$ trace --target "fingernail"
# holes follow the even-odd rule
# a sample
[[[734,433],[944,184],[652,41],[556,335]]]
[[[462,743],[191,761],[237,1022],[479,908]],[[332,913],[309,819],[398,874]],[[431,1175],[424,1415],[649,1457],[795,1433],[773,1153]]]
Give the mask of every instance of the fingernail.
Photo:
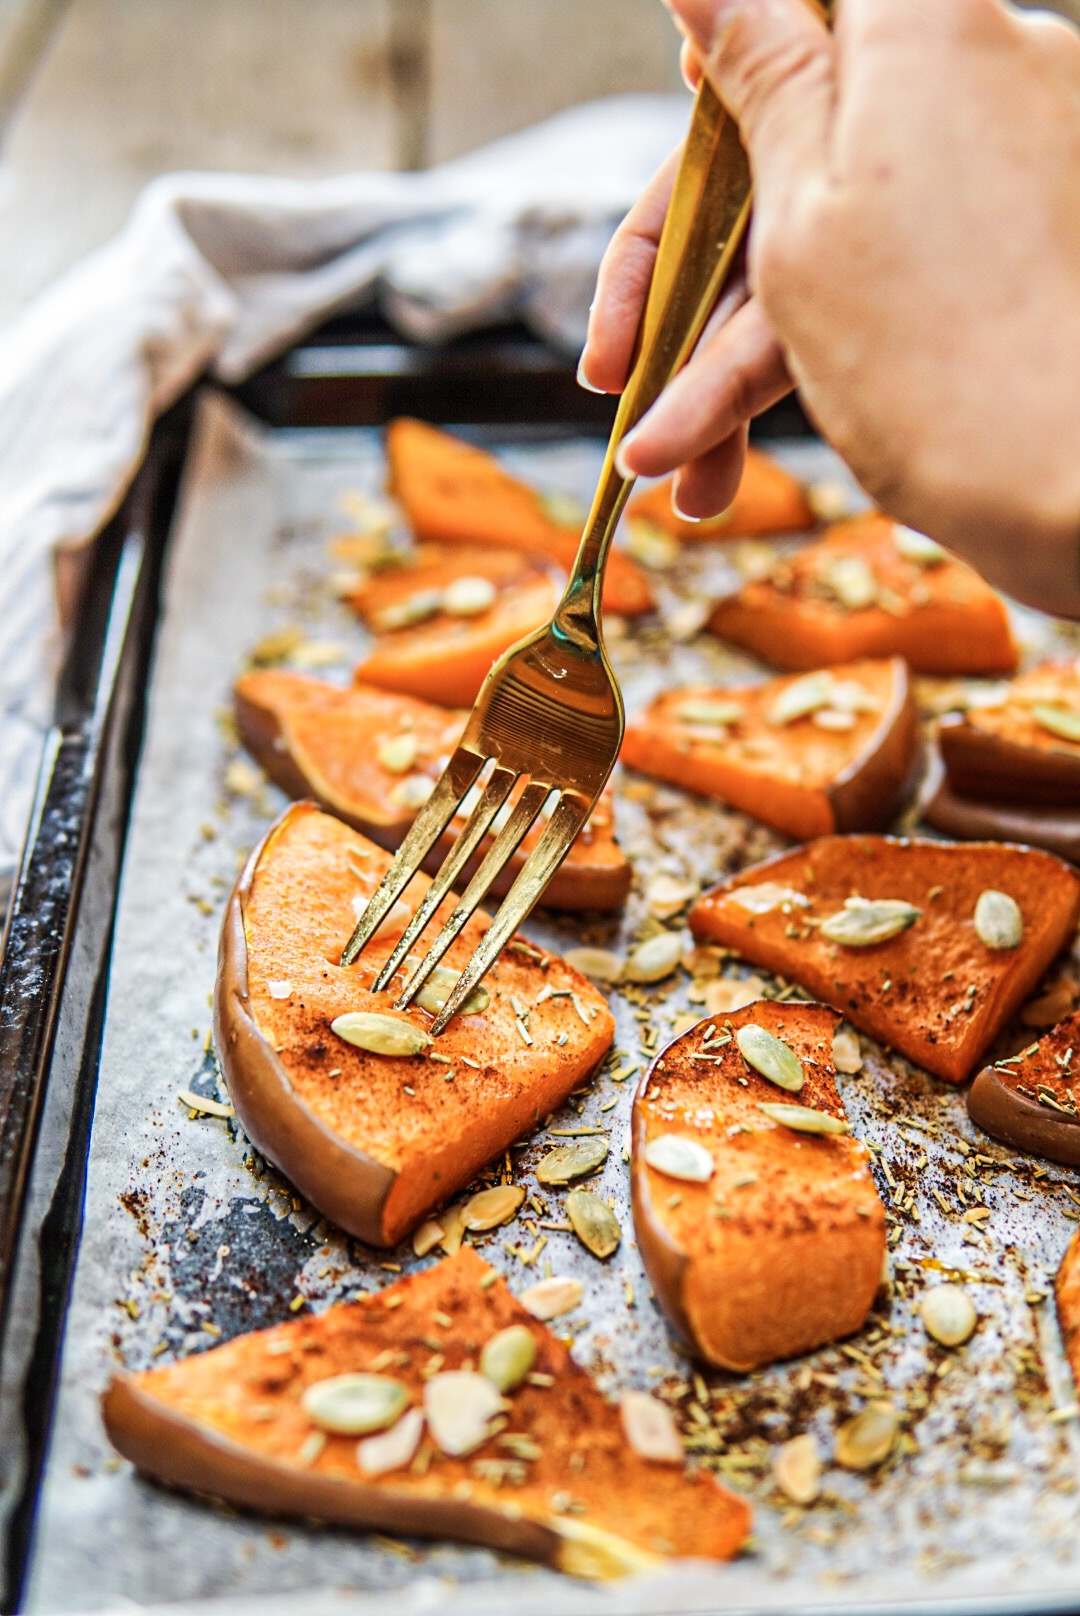
[[[674,0],[674,9],[689,34],[699,43],[709,47],[717,40],[734,17],[743,7],[744,0]]]
[[[679,501],[680,478],[677,474],[673,481],[671,495],[671,505],[676,516],[683,521],[694,524],[700,523],[704,518],[689,513],[682,508]]]
[[[577,366],[576,377],[578,385],[585,390],[593,394],[604,395],[605,390],[592,384],[584,372],[585,358],[584,352]]]
[[[626,450],[631,446],[633,439],[632,434],[628,434],[618,445],[614,458],[614,467],[618,475],[625,480],[632,480],[637,478],[638,472],[630,467],[625,458]]]

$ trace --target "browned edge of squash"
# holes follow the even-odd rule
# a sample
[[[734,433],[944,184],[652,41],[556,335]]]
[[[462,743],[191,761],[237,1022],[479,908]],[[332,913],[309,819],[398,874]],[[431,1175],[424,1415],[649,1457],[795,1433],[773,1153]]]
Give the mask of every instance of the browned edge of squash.
[[[372,1157],[343,1143],[299,1098],[276,1051],[260,1031],[249,1008],[248,956],[245,918],[247,904],[259,863],[286,824],[297,815],[318,811],[313,802],[298,802],[289,807],[254,848],[231,894],[221,929],[213,1011],[215,1040],[230,1098],[243,1128],[257,1149],[284,1172],[297,1189],[343,1230],[369,1244],[383,1247],[394,1244],[384,1228],[384,1210],[397,1175]]]
[[[868,743],[826,791],[832,809],[836,831],[842,833],[880,829],[887,825],[903,803],[912,795],[921,771],[922,756],[918,710],[910,671],[904,657],[891,657],[893,679],[890,699]]]
[[[988,1135],[1012,1147],[1068,1166],[1080,1166],[1080,1120],[1042,1105],[1017,1092],[1004,1081],[1002,1075],[991,1064],[978,1072],[968,1093],[967,1106],[970,1119]]]
[[[950,787],[958,794],[997,803],[1053,807],[1075,807],[1080,801],[1080,753],[1023,745],[1002,736],[991,734],[968,722],[963,714],[947,714],[939,721],[939,743]]]
[[[392,1489],[305,1471],[256,1455],[205,1430],[146,1396],[128,1375],[116,1377],[103,1398],[103,1422],[112,1445],[141,1471],[159,1481],[211,1496],[220,1496],[262,1514],[305,1517],[396,1534],[459,1540],[489,1546],[554,1566],[561,1541],[556,1531],[534,1520],[513,1518],[490,1508],[450,1498],[393,1495]]]
[[[977,800],[960,794],[944,779],[923,808],[921,817],[930,825],[948,835],[966,841],[994,841],[1033,846],[1080,866],[1080,796],[1074,808],[1030,807]]]

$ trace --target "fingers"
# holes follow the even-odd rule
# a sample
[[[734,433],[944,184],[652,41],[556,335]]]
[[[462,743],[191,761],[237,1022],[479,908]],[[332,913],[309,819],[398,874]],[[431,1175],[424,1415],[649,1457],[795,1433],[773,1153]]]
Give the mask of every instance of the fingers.
[[[708,456],[757,415],[791,391],[792,383],[782,351],[757,300],[750,300],[713,334],[705,337],[690,360],[620,447],[619,466],[636,475],[660,476]],[[696,472],[688,485],[696,489],[699,480]]]
[[[677,151],[663,165],[627,215],[613,237],[599,268],[596,296],[590,314],[586,343],[579,364],[579,381],[594,391],[618,393],[625,383],[656,256],[657,248],[681,152]]]
[[[743,473],[749,429],[742,427],[723,442],[682,469],[675,479],[672,496],[673,505],[677,513],[691,520],[698,520],[717,515],[728,507],[735,498]]]
[[[680,49],[680,71],[687,88],[696,92],[702,76],[702,70],[701,63],[696,50],[689,40],[684,40]]]
[[[802,0],[668,0],[688,35],[714,88],[739,123],[749,151],[760,203],[773,191],[779,197],[822,168],[833,102],[833,42],[824,24]]]

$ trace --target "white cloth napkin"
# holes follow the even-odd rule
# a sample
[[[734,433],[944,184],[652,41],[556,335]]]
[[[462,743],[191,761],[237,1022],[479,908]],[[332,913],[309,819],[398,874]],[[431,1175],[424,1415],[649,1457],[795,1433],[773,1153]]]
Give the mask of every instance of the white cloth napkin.
[[[689,104],[684,96],[623,96],[580,106],[453,162],[418,174],[363,173],[316,182],[195,173],[164,176],[147,187],[121,234],[46,290],[0,338],[0,872],[18,856],[39,745],[50,712],[50,556],[55,545],[94,534],[114,511],[138,464],[152,420],[208,365],[223,382],[237,381],[334,311],[374,300],[405,335],[418,341],[440,341],[462,330],[515,315],[568,351],[580,348],[600,255],[621,215],[685,129]]]

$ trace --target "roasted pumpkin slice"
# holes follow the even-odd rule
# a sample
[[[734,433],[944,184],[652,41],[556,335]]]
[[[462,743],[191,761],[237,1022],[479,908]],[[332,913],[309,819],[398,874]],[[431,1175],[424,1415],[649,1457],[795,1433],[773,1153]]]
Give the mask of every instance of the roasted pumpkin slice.
[[[802,532],[816,525],[814,513],[801,482],[766,453],[751,447],[747,452],[742,479],[732,504],[720,514],[695,523],[677,515],[672,503],[673,478],[664,479],[635,494],[627,509],[628,521],[644,520],[688,543],[730,538]]]
[[[950,836],[963,840],[1012,842],[1035,846],[1080,866],[1080,808],[1032,806],[1022,804],[993,802],[962,795],[946,779],[941,781],[922,810],[921,817],[928,824]]]
[[[345,690],[308,676],[269,668],[242,675],[235,688],[235,712],[242,741],[276,784],[293,797],[308,797],[385,848],[396,850],[462,733],[467,714],[359,684]],[[615,837],[613,795],[607,790],[543,894],[545,907],[575,911],[617,909],[625,901],[633,873]],[[504,895],[543,832],[543,820],[530,832],[491,889],[495,897]],[[447,834],[436,845],[425,866],[434,874],[455,838]],[[489,837],[460,879],[467,882],[490,844]],[[458,832],[473,802],[469,799],[454,824]]]
[[[640,1251],[657,1297],[674,1328],[697,1354],[720,1367],[743,1372],[850,1335],[864,1323],[879,1285],[886,1238],[885,1215],[871,1176],[867,1148],[850,1137],[835,1080],[831,1042],[839,1018],[822,1004],[758,1001],[717,1022],[703,1021],[670,1044],[651,1066],[634,1099],[631,1171],[634,1225]]]
[[[832,1005],[858,1027],[939,1077],[961,1083],[1070,937],[1080,913],[1080,874],[1042,851],[993,843],[958,845],[875,836],[832,836],[819,839],[748,869],[717,886],[690,911],[690,923],[697,940],[732,947],[749,960],[800,984],[811,996]]]
[[[1055,1287],[1058,1320],[1066,1353],[1078,1391],[1080,1391],[1080,1231],[1070,1241],[1056,1278]]]
[[[446,706],[471,706],[493,662],[515,643],[550,619],[562,593],[565,578],[549,566],[511,550],[471,546],[458,548],[424,545],[404,557],[400,565],[375,572],[351,597],[354,607],[378,636],[375,646],[357,668],[357,678],[364,683]]]
[[[626,731],[621,756],[623,764],[732,806],[793,837],[881,828],[890,821],[910,787],[918,748],[917,712],[905,661],[895,658],[851,664],[739,688],[692,688],[663,692]]]
[[[390,492],[398,499],[418,539],[445,544],[496,545],[547,557],[568,574],[581,540],[582,521],[576,516],[569,521],[554,502],[512,475],[491,454],[450,434],[410,417],[391,421],[386,434]],[[605,610],[626,616],[635,616],[651,610],[655,603],[651,582],[630,557],[614,549],[607,559],[603,599]]]
[[[977,1074],[968,1096],[968,1112],[974,1122],[990,1135],[1018,1149],[1073,1166],[1080,1164],[1080,1013],[1075,1013],[1021,1052],[984,1068]]]
[[[393,1246],[428,1212],[563,1100],[599,1062],[612,1041],[613,1018],[601,994],[561,960],[519,940],[511,943],[477,994],[434,1045],[425,1031],[490,922],[479,914],[465,926],[421,1000],[404,1013],[392,1008],[405,976],[399,972],[387,992],[372,993],[371,983],[430,883],[419,874],[354,966],[339,965],[346,941],[391,860],[382,849],[307,803],[289,808],[255,849],[232,895],[223,924],[214,1008],[217,1048],[233,1105],[249,1137],[320,1211],[350,1233],[376,1246]],[[526,1009],[528,1042],[524,1041],[515,1001]],[[445,923],[453,904],[447,899],[432,924]]]
[[[834,526],[822,539],[776,564],[769,578],[750,582],[717,604],[708,625],[715,633],[781,668],[805,669],[872,656],[903,655],[916,671],[939,674],[1012,673],[1018,658],[1004,601],[970,567],[880,514],[871,513]]]
[[[942,718],[938,737],[950,787],[957,794],[991,803],[1022,804],[1075,809],[1080,802],[1080,666],[1076,661],[1042,664],[1014,680],[999,705],[983,706]]]
[[[742,1547],[750,1526],[750,1506],[705,1474],[648,1459],[630,1445],[620,1416],[561,1342],[526,1310],[483,1259],[466,1246],[457,1255],[353,1302],[246,1335],[172,1364],[115,1377],[103,1400],[104,1421],[112,1444],[144,1473],[160,1481],[256,1510],[390,1532],[485,1544],[583,1576],[605,1578],[643,1570],[672,1555],[728,1559]],[[441,1368],[432,1375],[432,1331],[438,1332]]]

